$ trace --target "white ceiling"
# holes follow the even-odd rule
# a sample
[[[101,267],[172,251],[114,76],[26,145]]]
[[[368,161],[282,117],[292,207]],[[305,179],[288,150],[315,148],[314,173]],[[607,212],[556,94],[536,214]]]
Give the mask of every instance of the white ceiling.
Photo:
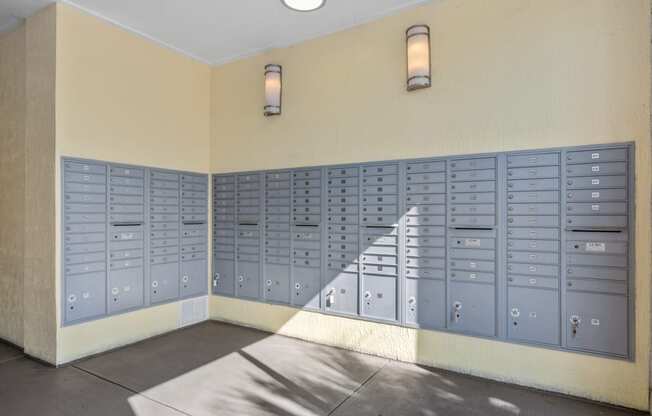
[[[286,46],[355,26],[430,0],[327,0],[324,7],[314,12],[306,13],[295,12],[282,5],[281,0],[60,0],[185,54],[207,63],[216,65],[258,53],[273,48]],[[16,17],[23,18],[57,0],[0,0],[0,31],[10,29],[17,24]]]

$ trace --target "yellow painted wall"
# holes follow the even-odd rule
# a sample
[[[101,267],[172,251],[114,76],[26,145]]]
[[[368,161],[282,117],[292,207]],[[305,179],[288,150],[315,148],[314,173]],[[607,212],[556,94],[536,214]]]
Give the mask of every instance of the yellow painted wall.
[[[56,179],[56,219],[60,219],[60,157],[69,156],[209,173],[209,134],[210,68],[59,2],[57,6],[56,149],[57,170]],[[76,326],[58,329],[57,363],[63,363],[174,329],[178,321],[178,304],[171,304]],[[57,299],[60,306],[61,264],[57,263]],[[57,237],[57,262],[59,262],[61,246]],[[57,221],[57,236],[61,236],[61,224]]]
[[[24,257],[25,173],[26,66],[26,28],[24,24],[12,32],[0,35],[0,101],[0,176],[0,219],[0,294],[0,338],[21,346],[23,345],[23,299]]]
[[[211,171],[222,172],[443,155],[474,153],[626,141],[637,142],[636,201],[636,361],[632,363],[427,331],[417,331],[296,311],[288,308],[217,298],[211,300],[212,317],[334,345],[576,395],[642,409],[648,409],[650,325],[650,44],[650,3],[646,0],[492,0],[440,0],[354,29],[218,67],[212,70],[211,135]],[[416,23],[428,23],[432,30],[433,88],[409,94],[405,90],[405,28]],[[263,118],[263,66],[269,62],[284,65],[283,116]]]

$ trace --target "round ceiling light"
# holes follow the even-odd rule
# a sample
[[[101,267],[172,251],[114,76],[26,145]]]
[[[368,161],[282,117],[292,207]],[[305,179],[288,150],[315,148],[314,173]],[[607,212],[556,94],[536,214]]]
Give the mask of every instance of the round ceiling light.
[[[289,8],[296,11],[307,12],[316,10],[324,6],[326,0],[281,0],[284,5]]]

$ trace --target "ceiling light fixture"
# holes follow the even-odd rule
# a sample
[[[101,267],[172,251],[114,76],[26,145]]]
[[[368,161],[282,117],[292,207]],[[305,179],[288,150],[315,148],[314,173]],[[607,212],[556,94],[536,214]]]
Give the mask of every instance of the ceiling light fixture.
[[[281,0],[284,5],[289,8],[296,11],[305,12],[313,11],[318,9],[324,6],[326,0]]]

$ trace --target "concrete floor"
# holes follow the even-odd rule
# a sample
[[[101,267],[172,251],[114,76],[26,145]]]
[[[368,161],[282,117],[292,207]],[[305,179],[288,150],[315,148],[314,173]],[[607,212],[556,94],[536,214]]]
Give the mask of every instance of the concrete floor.
[[[207,322],[58,369],[53,369],[31,360],[12,348],[0,344],[0,415],[108,416],[251,415],[380,415],[469,416],[477,415],[588,416],[619,416],[644,414],[437,370],[393,362],[383,359],[327,347],[221,323]]]

